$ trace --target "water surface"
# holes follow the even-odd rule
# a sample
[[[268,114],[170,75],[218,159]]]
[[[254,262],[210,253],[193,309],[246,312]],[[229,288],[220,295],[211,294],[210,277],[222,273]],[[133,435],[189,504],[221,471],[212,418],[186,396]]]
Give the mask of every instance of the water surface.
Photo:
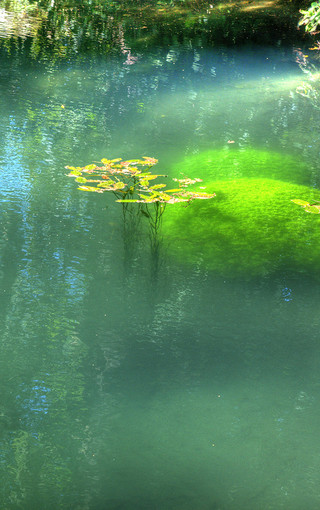
[[[83,165],[108,157],[130,158],[152,156],[159,159],[158,170],[173,176],[183,158],[203,150],[253,147],[300,157],[309,166],[311,186],[318,185],[319,115],[312,99],[295,92],[301,84],[314,82],[298,65],[293,48],[223,49],[204,50],[178,46],[138,53],[125,48],[119,56],[35,62],[26,58],[1,55],[0,78],[0,216],[1,220],[0,257],[1,402],[0,407],[1,477],[0,500],[2,509],[76,509],[87,510],[173,509],[318,509],[320,504],[319,477],[319,288],[317,274],[286,273],[234,279],[176,262],[163,252],[157,280],[152,277],[149,241],[143,229],[129,243],[124,241],[121,208],[111,197],[77,191],[74,181],[66,177],[65,165]]]

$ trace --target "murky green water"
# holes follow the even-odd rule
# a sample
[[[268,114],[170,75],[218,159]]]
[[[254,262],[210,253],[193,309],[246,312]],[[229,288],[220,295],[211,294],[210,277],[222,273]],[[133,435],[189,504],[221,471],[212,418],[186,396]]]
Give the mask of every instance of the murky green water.
[[[311,78],[298,67],[293,49],[276,48],[195,50],[186,46],[139,53],[124,48],[121,57],[38,63],[2,55],[0,70],[0,275],[1,385],[0,424],[1,509],[147,510],[318,509],[320,505],[320,481],[319,438],[320,294],[318,274],[286,271],[235,279],[176,261],[163,250],[157,281],[152,276],[148,238],[142,230],[131,243],[123,243],[121,207],[108,196],[77,191],[74,181],[66,177],[65,165],[83,165],[104,157],[157,157],[159,172],[175,175],[183,158],[203,151],[253,148],[291,155],[302,160],[310,169],[310,185],[318,185],[319,137],[319,111],[314,104],[314,95],[306,99],[295,91],[304,82],[313,85]]]

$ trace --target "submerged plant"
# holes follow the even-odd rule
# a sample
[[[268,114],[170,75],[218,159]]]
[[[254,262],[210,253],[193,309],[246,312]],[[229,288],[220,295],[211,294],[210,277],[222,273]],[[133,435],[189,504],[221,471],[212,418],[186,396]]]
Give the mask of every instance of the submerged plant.
[[[191,177],[195,175],[203,179],[210,179],[210,181],[244,178],[264,178],[277,179],[283,181],[296,182],[300,184],[308,184],[310,181],[310,170],[304,161],[295,156],[263,149],[258,149],[250,147],[239,149],[235,147],[226,147],[228,148],[206,150],[195,154],[187,155],[185,158],[173,165],[173,172],[180,172]]]
[[[291,201],[298,195],[305,204],[320,203],[320,191],[305,186],[293,184],[271,179],[243,179],[234,180],[214,181],[207,185],[208,192],[214,189],[217,195],[215,201],[203,202],[195,202],[188,208],[177,207],[166,215],[163,225],[163,231],[169,241],[169,252],[180,263],[198,265],[227,277],[250,277],[269,274],[280,269],[315,273],[320,271],[320,218],[305,214],[303,210],[293,205]]]
[[[104,158],[97,164],[92,164],[82,167],[67,166],[66,169],[70,170],[69,177],[73,177],[79,185],[78,190],[101,193],[110,192],[116,197],[116,202],[121,203],[124,222],[124,240],[128,241],[131,235],[135,233],[135,229],[142,216],[148,219],[153,263],[157,271],[159,259],[159,248],[161,239],[159,235],[163,216],[167,205],[183,203],[187,205],[195,199],[209,199],[214,197],[215,193],[207,193],[201,190],[188,190],[189,186],[200,183],[201,179],[190,179],[186,178],[180,179],[173,179],[176,184],[174,188],[167,189],[167,185],[163,183],[154,184],[154,181],[160,177],[164,178],[168,176],[160,174],[153,174],[150,170],[157,162],[155,158],[145,157],[141,159],[136,159],[124,161],[120,158],[109,160]],[[130,222],[127,220],[130,214]],[[127,247],[132,243],[126,243]]]

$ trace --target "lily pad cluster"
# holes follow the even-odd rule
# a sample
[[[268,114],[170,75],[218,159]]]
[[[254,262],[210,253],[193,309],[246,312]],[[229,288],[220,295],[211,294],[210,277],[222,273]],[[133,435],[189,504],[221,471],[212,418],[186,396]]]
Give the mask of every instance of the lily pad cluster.
[[[179,186],[172,189],[167,189],[167,185],[163,183],[153,184],[151,182],[160,177],[168,177],[160,174],[154,174],[148,170],[158,162],[155,158],[145,157],[142,159],[136,159],[124,161],[120,158],[109,160],[104,158],[97,164],[92,164],[82,167],[67,166],[66,169],[70,170],[69,177],[74,177],[76,182],[80,184],[79,190],[99,193],[112,192],[120,203],[161,204],[165,205],[183,202],[189,202],[195,199],[204,199],[213,198],[215,194],[209,194],[203,191],[190,190],[186,189],[190,185],[201,182],[200,178],[192,179],[173,179]]]
[[[122,203],[124,240],[126,248],[131,244],[132,236],[137,235],[136,227],[141,217],[147,218],[149,228],[150,246],[156,273],[157,271],[161,239],[160,232],[163,216],[168,204],[190,203],[195,200],[215,198],[215,193],[209,194],[202,190],[187,190],[190,185],[198,184],[201,180],[188,178],[174,179],[176,187],[168,189],[165,183],[153,184],[157,178],[167,176],[154,174],[150,170],[157,162],[156,158],[144,157],[146,158],[124,161],[120,158],[110,160],[104,158],[97,164],[91,164],[84,167],[78,167],[66,166],[69,171],[68,177],[74,177],[79,186],[79,190],[99,193],[112,192],[117,202]]]

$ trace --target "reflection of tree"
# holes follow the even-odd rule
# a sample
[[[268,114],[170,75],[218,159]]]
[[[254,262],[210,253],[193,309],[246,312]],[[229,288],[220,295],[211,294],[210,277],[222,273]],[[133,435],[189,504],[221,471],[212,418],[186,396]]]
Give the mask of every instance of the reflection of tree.
[[[42,19],[36,5],[31,3],[27,0],[19,0],[19,2],[12,2],[10,1],[4,2],[4,7],[0,8],[0,37],[20,37],[24,38],[30,36],[35,36]]]
[[[53,62],[46,63],[46,72],[36,78],[39,68],[30,58],[30,77],[26,79],[21,75],[22,86],[28,94],[29,103],[23,98],[19,107],[23,108],[27,105],[27,116],[24,131],[26,137],[35,140],[49,157],[54,144],[60,144],[61,152],[67,155],[72,147],[79,147],[79,155],[86,144],[88,152],[95,145],[99,147],[115,146],[116,153],[99,153],[93,149],[92,158],[104,156],[113,157],[119,154],[127,158],[136,153],[137,132],[148,133],[150,144],[147,153],[157,156],[159,142],[166,147],[166,156],[170,162],[170,150],[175,153],[175,146],[187,146],[191,152],[209,143],[224,143],[228,140],[237,140],[242,144],[253,144],[260,140],[264,129],[263,115],[269,118],[274,112],[274,104],[277,94],[281,97],[281,108],[288,102],[288,111],[292,102],[288,90],[286,99],[282,99],[283,91],[271,82],[247,83],[245,72],[235,66],[233,71],[230,56],[225,49],[218,50],[210,69],[200,50],[191,50],[177,44],[167,50],[154,49],[148,54],[143,54],[128,45],[125,28],[121,25],[117,31],[117,43],[121,59],[111,57],[102,62],[94,58],[87,59],[78,53],[67,66]],[[233,92],[220,78],[218,69],[222,66],[229,67],[231,75],[239,80]],[[26,40],[24,52],[13,54],[11,59],[20,62],[27,54],[30,43]],[[242,99],[236,105],[229,99],[234,92]],[[209,86],[203,89],[200,84],[204,78]],[[271,143],[278,143],[279,135],[278,131]],[[168,162],[162,158],[163,165],[168,169]],[[177,78],[177,70],[181,71],[181,79]],[[21,83],[13,83],[13,87],[21,87]],[[261,119],[261,127],[257,127],[257,119]],[[263,100],[257,105],[256,96]],[[64,47],[71,51],[69,43]],[[40,96],[47,99],[38,102]],[[145,154],[144,145],[140,153]],[[86,155],[86,161],[90,160],[90,155]],[[242,108],[242,100],[247,107]],[[225,69],[221,74],[226,75]]]
[[[20,167],[17,161],[11,160],[11,166],[6,170],[9,176],[13,173],[18,201],[13,199],[10,179],[0,184],[2,197],[0,258],[1,262],[1,310],[0,323],[1,337],[1,393],[0,416],[1,431],[0,438],[2,456],[0,466],[1,478],[0,499],[2,508],[60,508],[74,505],[78,491],[73,489],[86,474],[92,461],[92,452],[88,445],[89,435],[82,368],[87,352],[86,346],[81,338],[79,321],[87,283],[81,270],[82,258],[87,254],[76,251],[79,241],[88,227],[89,219],[76,221],[71,230],[67,221],[68,211],[64,209],[59,221],[57,216],[59,201],[68,201],[68,197],[51,194],[52,203],[43,200],[43,191],[36,171]],[[9,155],[16,139],[7,136],[5,152]],[[20,148],[18,144],[13,148],[16,158]],[[83,492],[79,498],[86,501],[86,496]]]
[[[4,383],[2,390],[2,417],[7,430],[1,440],[9,469],[2,473],[1,501],[3,507],[9,497],[11,504],[6,508],[16,508],[18,504],[25,508],[40,506],[42,497],[49,495],[55,499],[71,487],[73,469],[70,460],[74,463],[83,440],[83,425],[81,421],[74,423],[72,416],[81,408],[83,417],[83,379],[80,370],[85,348],[78,335],[78,322],[71,317],[79,312],[78,296],[84,293],[81,275],[73,274],[71,282],[67,280],[74,268],[63,264],[56,253],[50,253],[49,247],[50,241],[34,218],[26,217],[25,240],[19,262],[19,268],[15,280],[7,290],[11,297],[2,326],[1,343],[2,375]],[[72,431],[77,439],[68,438],[67,430]],[[46,252],[40,255],[37,251],[41,244]],[[67,438],[69,451],[63,447]],[[34,475],[38,481],[34,484]],[[8,238],[10,245],[13,240]],[[78,288],[74,287],[76,281]]]
[[[194,0],[190,2],[153,2],[121,0],[115,1],[98,0],[81,2],[65,0],[40,0],[36,2],[24,0],[17,9],[17,2],[7,0],[5,15],[10,20],[11,28],[7,30],[7,35],[24,37],[32,35],[30,50],[34,58],[39,58],[49,56],[54,59],[69,57],[69,54],[90,52],[96,54],[106,54],[115,48],[121,51],[123,44],[123,34],[130,47],[134,43],[148,47],[152,44],[161,44],[170,45],[192,40],[198,46],[215,43],[238,44],[254,41],[261,43],[273,43],[280,39],[295,40],[299,35],[296,29],[298,15],[297,9],[287,3],[282,10],[272,6],[261,10],[245,10],[239,5],[221,9],[221,3],[217,6],[209,2]],[[135,57],[129,53],[129,63]]]
[[[68,187],[62,162],[72,143],[80,145],[85,136],[81,128],[81,109],[69,112],[60,106],[52,109],[27,99],[23,105],[23,94],[15,97],[6,123],[1,125],[2,141],[1,156],[7,163],[2,169],[0,188],[2,202],[1,217],[0,262],[1,266],[0,359],[2,381],[0,412],[0,447],[2,454],[0,466],[0,506],[7,509],[62,508],[90,508],[90,502],[100,481],[99,466],[103,460],[98,452],[109,453],[109,431],[113,424],[117,399],[105,388],[123,358],[123,337],[118,331],[125,308],[122,293],[112,297],[109,288],[119,288],[116,264],[110,269],[111,240],[106,233],[106,223],[98,225],[92,221],[105,204],[95,204],[76,191],[72,195],[72,185]],[[103,219],[110,221],[111,213]],[[61,159],[60,148],[65,152]],[[66,139],[60,138],[63,131]]]
[[[3,9],[1,21],[4,23],[3,36],[12,38],[11,42],[14,47],[16,37],[32,37],[24,44],[30,48],[31,55],[36,59],[50,55],[52,59],[65,57],[76,52],[93,52],[106,53],[118,43],[118,36],[119,24],[114,18],[114,4],[107,2],[84,2],[79,6],[79,2],[68,2],[60,0],[50,1],[29,2],[26,0],[22,3],[8,1],[6,6],[7,10]]]

